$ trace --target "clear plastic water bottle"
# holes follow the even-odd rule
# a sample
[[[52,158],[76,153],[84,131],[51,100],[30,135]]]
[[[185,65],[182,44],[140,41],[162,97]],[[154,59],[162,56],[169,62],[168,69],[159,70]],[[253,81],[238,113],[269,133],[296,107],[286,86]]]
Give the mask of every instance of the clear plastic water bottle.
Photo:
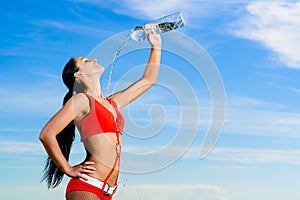
[[[182,14],[183,13],[177,12],[163,17],[152,22],[149,24],[158,24],[158,26],[159,30],[154,30],[157,32],[162,33],[177,29],[177,28],[184,26],[184,20]],[[136,41],[142,41],[146,39],[146,35],[142,28],[145,26],[136,26],[128,37],[128,39],[132,39]]]

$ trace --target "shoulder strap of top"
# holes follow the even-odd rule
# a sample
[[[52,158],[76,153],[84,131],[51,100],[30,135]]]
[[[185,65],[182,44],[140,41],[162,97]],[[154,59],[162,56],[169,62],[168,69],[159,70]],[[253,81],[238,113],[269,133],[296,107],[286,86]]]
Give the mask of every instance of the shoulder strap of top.
[[[84,93],[86,97],[87,96],[88,97],[91,107],[93,106],[96,100],[91,96],[88,94]]]
[[[107,98],[107,99],[110,103],[115,109],[119,110],[117,105],[115,101],[111,98]]]

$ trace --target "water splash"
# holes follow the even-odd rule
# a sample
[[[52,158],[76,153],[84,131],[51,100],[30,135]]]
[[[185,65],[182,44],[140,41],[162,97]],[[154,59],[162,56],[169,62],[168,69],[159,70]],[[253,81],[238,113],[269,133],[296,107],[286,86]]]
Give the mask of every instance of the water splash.
[[[129,39],[130,41],[130,37],[127,36],[125,39],[116,51],[113,59],[112,62],[110,70],[107,84],[106,93],[106,98],[108,97],[110,89],[111,89],[111,83],[112,75],[114,68],[115,62],[117,58],[117,57],[126,44]]]

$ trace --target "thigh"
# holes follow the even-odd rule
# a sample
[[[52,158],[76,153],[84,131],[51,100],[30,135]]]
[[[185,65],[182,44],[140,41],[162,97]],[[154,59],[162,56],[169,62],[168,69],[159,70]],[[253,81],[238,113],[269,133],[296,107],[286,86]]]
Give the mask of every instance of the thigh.
[[[101,200],[96,194],[89,192],[85,191],[81,191],[77,190],[79,191],[74,191],[68,192],[67,196],[66,197],[67,200]]]

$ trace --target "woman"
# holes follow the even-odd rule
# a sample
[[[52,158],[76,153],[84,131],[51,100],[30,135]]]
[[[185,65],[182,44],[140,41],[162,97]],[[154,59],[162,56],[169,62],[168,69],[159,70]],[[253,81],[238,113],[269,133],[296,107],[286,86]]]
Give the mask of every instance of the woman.
[[[42,130],[39,137],[43,145],[49,156],[45,168],[45,173],[43,179],[47,181],[48,188],[53,188],[59,185],[62,180],[64,174],[72,178],[67,187],[66,196],[66,200],[110,200],[117,187],[117,181],[119,173],[120,155],[121,135],[123,128],[123,117],[119,110],[130,103],[150,88],[155,82],[159,72],[161,52],[161,40],[160,35],[151,31],[147,31],[157,25],[147,25],[145,31],[148,37],[148,40],[151,45],[151,50],[148,61],[143,76],[137,81],[124,90],[115,93],[108,98],[103,98],[99,79],[105,69],[98,64],[96,59],[90,60],[83,57],[72,58],[65,66],[62,75],[63,80],[69,90],[64,99],[64,105],[49,121]],[[75,166],[70,166],[68,159],[72,143],[74,139],[75,124],[79,132],[86,151],[86,157],[83,162]],[[77,93],[74,96],[73,91]]]

